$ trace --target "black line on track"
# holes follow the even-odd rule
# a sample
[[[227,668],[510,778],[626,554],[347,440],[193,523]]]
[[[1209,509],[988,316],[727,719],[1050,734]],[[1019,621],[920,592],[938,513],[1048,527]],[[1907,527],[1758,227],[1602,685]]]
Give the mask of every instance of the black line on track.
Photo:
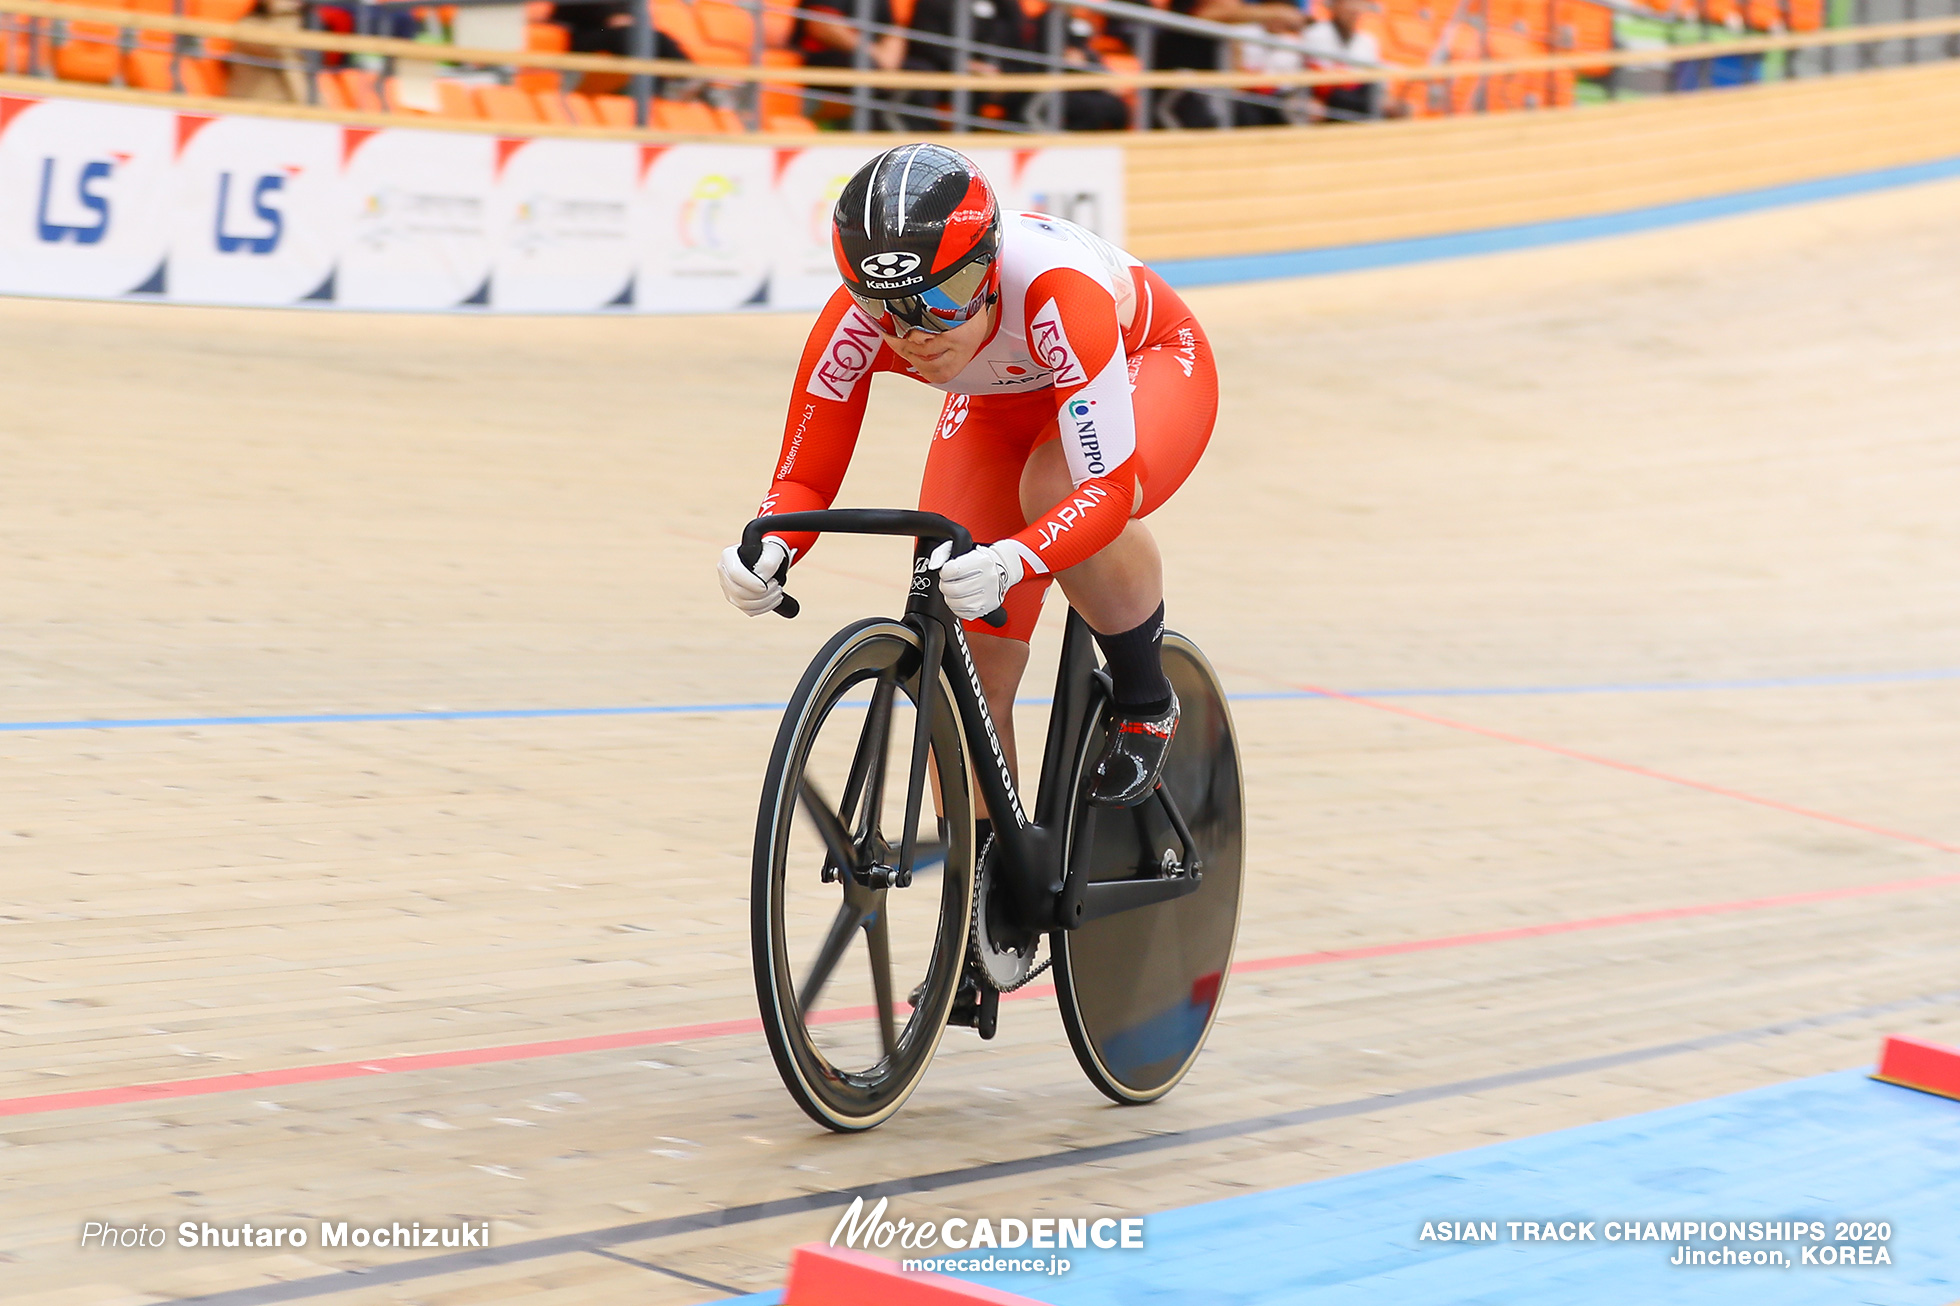
[[[733,1296],[744,1295],[744,1290],[686,1273],[676,1269],[628,1256],[600,1247],[587,1248],[590,1254],[669,1276],[699,1286],[727,1293]]]
[[[1384,1111],[1724,1047],[1958,1001],[1960,988],[1813,1016],[1458,1081],[1040,1155],[888,1180],[846,1190],[833,1190],[524,1241],[499,1247],[451,1253],[178,1299],[182,1306],[262,1306],[582,1252],[600,1252],[610,1247],[847,1206],[854,1198],[876,1199],[939,1190]]]

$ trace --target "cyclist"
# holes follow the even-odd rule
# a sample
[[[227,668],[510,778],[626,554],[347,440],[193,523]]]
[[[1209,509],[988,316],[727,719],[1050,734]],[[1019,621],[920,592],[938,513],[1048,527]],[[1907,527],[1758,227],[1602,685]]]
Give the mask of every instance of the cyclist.
[[[833,211],[833,249],[843,281],[812,328],[796,376],[775,474],[758,516],[830,507],[859,437],[872,372],[906,374],[948,394],[926,456],[919,506],[956,520],[988,544],[940,566],[941,593],[961,619],[1010,766],[1015,765],[1012,707],[1047,584],[1054,579],[1093,629],[1112,679],[1114,700],[1104,748],[1093,767],[1089,798],[1106,806],[1134,806],[1152,793],[1177,725],[1179,705],[1160,664],[1164,616],[1161,556],[1143,519],[1176,492],[1207,445],[1217,409],[1217,377],[1207,339],[1189,310],[1161,278],[1126,253],[1072,222],[1036,213],[1002,212],[977,165],[949,147],[909,143],[884,152],[851,177]],[[729,601],[754,616],[779,604],[786,564],[805,556],[813,534],[770,534],[752,571],[731,546],[720,559],[720,578]],[[977,620],[1004,603],[1008,623],[997,632]]]

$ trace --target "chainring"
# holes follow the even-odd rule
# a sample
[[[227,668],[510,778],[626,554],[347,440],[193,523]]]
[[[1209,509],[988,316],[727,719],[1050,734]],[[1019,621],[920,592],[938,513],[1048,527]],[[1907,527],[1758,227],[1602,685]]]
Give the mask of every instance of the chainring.
[[[1035,963],[1041,935],[1023,933],[1007,922],[1008,892],[994,874],[998,861],[995,841],[990,837],[980,856],[975,877],[975,898],[969,946],[971,967],[984,982],[1003,994],[1027,984],[1039,971]]]

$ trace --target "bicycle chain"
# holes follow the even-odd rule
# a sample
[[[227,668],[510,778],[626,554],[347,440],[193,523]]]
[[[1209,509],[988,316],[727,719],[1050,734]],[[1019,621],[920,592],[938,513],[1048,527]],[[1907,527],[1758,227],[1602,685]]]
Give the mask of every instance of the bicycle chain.
[[[1053,959],[1052,955],[1042,961],[1021,978],[1010,985],[1002,987],[985,978],[985,965],[979,954],[980,913],[985,910],[984,878],[980,871],[986,864],[987,855],[993,850],[994,840],[991,834],[975,863],[974,917],[969,930],[968,949],[969,963],[982,973],[982,980],[1001,994],[1012,993],[1029,984],[1051,966]],[[1040,941],[1038,936],[1036,943],[1037,948]]]

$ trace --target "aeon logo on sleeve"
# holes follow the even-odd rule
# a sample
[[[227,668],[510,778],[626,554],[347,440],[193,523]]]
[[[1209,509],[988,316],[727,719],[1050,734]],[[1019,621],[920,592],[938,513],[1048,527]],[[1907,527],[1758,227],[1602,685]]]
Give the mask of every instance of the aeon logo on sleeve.
[[[846,312],[826,344],[813,368],[806,386],[806,392],[817,397],[842,402],[850,398],[860,380],[871,370],[881,344],[877,328],[860,312],[853,308]]]
[[[85,211],[94,217],[85,221],[64,223],[50,220],[51,199],[55,190],[56,159],[44,157],[36,214],[38,239],[46,243],[59,243],[69,240],[84,246],[98,244],[108,234],[111,218],[110,199],[96,188],[111,179],[115,165],[127,161],[128,155],[124,155],[105,160],[91,160],[82,166],[74,184],[74,204],[63,202],[53,207]]]
[[[1057,302],[1052,298],[1029,323],[1031,346],[1037,360],[1053,372],[1052,384],[1059,389],[1086,384],[1088,378],[1063,329]]]
[[[270,255],[277,249],[284,232],[284,214],[272,202],[283,190],[287,177],[279,174],[261,175],[253,184],[250,197],[252,213],[263,229],[255,235],[228,229],[232,173],[219,173],[214,236],[217,251],[222,254]]]

